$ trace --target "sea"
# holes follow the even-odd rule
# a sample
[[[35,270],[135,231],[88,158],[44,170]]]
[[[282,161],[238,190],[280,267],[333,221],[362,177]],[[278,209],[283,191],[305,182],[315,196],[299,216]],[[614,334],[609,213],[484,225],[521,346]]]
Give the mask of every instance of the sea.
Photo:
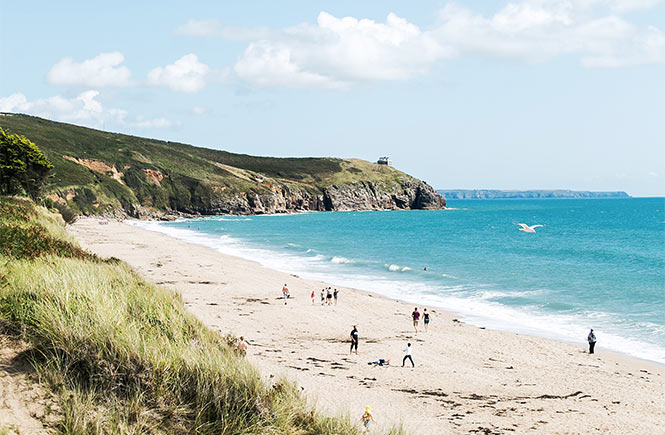
[[[226,253],[256,261],[268,267],[302,277],[365,290],[412,303],[416,306],[448,310],[471,324],[567,341],[585,345],[589,329],[593,328],[598,340],[598,347],[665,364],[665,198],[629,198],[623,199],[489,200],[450,200],[446,210],[335,212],[314,212],[284,215],[220,216],[180,220],[173,222],[142,222],[140,226]],[[519,223],[544,225],[532,233],[519,232]]]

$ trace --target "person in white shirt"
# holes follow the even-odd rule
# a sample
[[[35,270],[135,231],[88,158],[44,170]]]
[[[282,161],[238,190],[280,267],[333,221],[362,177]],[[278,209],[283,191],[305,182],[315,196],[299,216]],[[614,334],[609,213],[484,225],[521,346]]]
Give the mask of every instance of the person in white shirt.
[[[403,368],[405,365],[405,363],[407,359],[411,362],[413,368],[414,366],[415,368],[414,360],[413,362],[412,355],[412,350],[411,343],[407,343],[407,346],[405,350],[404,348],[405,355],[403,359],[402,366]]]

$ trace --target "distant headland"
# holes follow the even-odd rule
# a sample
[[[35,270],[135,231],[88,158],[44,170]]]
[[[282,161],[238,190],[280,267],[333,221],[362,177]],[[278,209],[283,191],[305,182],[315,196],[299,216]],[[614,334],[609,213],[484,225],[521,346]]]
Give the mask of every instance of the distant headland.
[[[578,191],[561,189],[549,190],[527,190],[523,191],[515,190],[466,189],[454,189],[450,190],[437,190],[437,192],[447,199],[545,199],[602,198],[631,198],[626,192],[620,191],[597,192],[589,191]]]

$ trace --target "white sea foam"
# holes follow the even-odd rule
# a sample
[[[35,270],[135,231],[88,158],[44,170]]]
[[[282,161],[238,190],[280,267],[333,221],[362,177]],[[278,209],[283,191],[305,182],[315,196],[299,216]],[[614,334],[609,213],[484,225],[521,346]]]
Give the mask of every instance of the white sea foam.
[[[339,256],[335,256],[330,260],[332,263],[339,264],[352,264],[356,263],[356,261],[343,257]]]

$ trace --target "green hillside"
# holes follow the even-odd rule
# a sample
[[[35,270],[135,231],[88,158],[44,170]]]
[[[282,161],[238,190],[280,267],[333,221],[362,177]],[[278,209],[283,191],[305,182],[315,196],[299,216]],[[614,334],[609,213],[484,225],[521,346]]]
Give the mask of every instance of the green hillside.
[[[393,168],[355,159],[319,158],[284,158],[258,157],[96,130],[20,114],[0,114],[0,126],[10,133],[24,135],[39,146],[56,167],[46,190],[52,199],[66,202],[77,211],[88,214],[123,211],[131,215],[141,215],[154,211],[210,214],[219,213],[251,214],[311,210],[409,208],[442,208],[445,203],[429,186]],[[355,191],[359,188],[363,191],[360,195]]]

